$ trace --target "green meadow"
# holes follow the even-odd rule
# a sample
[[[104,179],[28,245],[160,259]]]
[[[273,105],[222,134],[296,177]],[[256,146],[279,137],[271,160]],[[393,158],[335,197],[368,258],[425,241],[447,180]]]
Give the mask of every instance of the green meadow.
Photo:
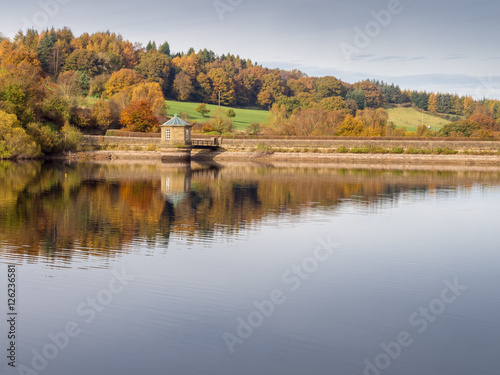
[[[233,123],[236,130],[245,130],[251,123],[261,123],[265,121],[269,113],[269,112],[265,110],[243,109],[238,108],[221,106],[221,107],[225,112],[229,109],[233,109],[237,116],[233,118]],[[166,100],[168,107],[167,114],[170,116],[183,112],[189,114],[189,121],[205,122],[218,107],[217,105],[213,105],[207,104],[207,108],[212,111],[203,119],[202,115],[194,110],[199,103],[189,102],[179,102]]]
[[[423,113],[411,107],[390,107],[392,108],[385,108],[389,115],[389,121],[393,122],[397,127],[406,127],[408,131],[416,131],[418,126],[422,124],[422,123],[427,126],[430,126],[432,130],[438,130],[442,128],[446,124],[450,123],[450,121],[431,115],[426,112]]]

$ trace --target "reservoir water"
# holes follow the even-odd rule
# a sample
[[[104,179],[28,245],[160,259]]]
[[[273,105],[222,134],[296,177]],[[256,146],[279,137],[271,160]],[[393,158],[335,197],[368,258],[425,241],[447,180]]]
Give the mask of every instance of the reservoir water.
[[[306,167],[247,164],[172,166],[157,164],[69,164],[0,162],[0,283],[1,287],[0,374],[95,375],[232,375],[356,375],[360,374],[417,375],[498,375],[500,346],[500,245],[500,171],[336,169],[332,166],[313,165]],[[9,366],[8,279],[8,265],[15,265],[16,285],[15,354],[16,368]]]

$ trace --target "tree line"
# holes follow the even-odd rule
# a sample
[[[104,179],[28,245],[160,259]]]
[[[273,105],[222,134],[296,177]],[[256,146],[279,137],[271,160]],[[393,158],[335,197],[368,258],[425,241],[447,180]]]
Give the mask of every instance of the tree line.
[[[159,123],[166,119],[165,99],[271,110],[271,120],[265,129],[274,133],[356,135],[381,135],[393,132],[381,107],[387,104],[408,105],[444,116],[455,122],[448,134],[467,136],[478,135],[477,129],[484,131],[486,135],[499,130],[500,101],[485,99],[477,102],[470,97],[449,94],[402,90],[396,85],[373,80],[367,80],[350,84],[332,76],[311,77],[298,70],[268,69],[253,61],[230,54],[218,55],[209,49],[174,53],[167,42],[157,43],[151,40],[146,46],[126,40],[120,35],[109,31],[75,36],[69,28],[55,29],[21,31],[11,40],[0,35],[0,157],[24,154],[33,156],[69,149],[79,142],[78,130],[104,130],[110,127],[123,127],[135,131],[157,131]],[[324,122],[310,127],[299,124],[293,125],[295,121]],[[223,112],[215,114],[218,123],[229,122]],[[91,104],[82,98],[94,98]],[[365,118],[376,119],[369,124]],[[213,123],[205,129],[214,129]],[[224,126],[224,132],[232,128]]]

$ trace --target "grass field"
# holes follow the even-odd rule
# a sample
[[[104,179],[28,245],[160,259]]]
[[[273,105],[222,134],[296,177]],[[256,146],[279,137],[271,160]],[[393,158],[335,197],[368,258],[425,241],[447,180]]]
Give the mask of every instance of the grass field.
[[[221,106],[225,111],[231,108],[235,111],[236,115],[233,119],[233,123],[236,130],[244,130],[252,123],[263,123],[270,112],[263,110],[241,109]],[[199,113],[194,111],[194,108],[200,103],[186,102],[167,101],[167,105],[169,106],[167,113],[170,116],[184,112],[189,115],[189,120],[200,122],[208,120],[208,118],[219,106],[207,104],[207,108],[213,111],[204,118]]]
[[[386,109],[389,115],[389,121],[391,121],[398,127],[406,127],[408,131],[416,131],[417,127],[422,124],[422,119],[425,126],[430,126],[432,130],[438,130],[451,121],[436,117],[424,112],[422,117],[422,113],[413,108],[396,107]]]

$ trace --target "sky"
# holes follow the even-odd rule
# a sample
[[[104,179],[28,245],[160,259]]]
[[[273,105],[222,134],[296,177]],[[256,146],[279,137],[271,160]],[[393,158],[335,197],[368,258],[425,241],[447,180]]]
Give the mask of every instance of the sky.
[[[500,30],[500,2],[496,0],[317,0],[308,1],[288,0],[144,0],[140,1],[74,0],[24,0],[17,2],[1,0],[0,33],[12,38],[21,29],[70,26],[74,34],[109,30],[121,34],[127,39],[145,44],[151,39],[159,43],[168,41],[173,52],[187,51],[191,47],[198,49],[208,48],[220,55],[228,52],[246,58],[270,68],[297,69],[311,76],[331,75],[351,83],[371,77],[398,84],[403,88],[471,95],[478,99],[485,97],[500,99],[500,74],[497,70],[500,60],[500,51],[496,48]]]

